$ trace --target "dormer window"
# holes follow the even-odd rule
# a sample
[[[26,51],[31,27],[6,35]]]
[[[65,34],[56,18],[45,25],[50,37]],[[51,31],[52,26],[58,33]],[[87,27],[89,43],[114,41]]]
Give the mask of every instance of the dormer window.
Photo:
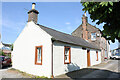
[[[91,39],[92,41],[96,40],[96,33],[91,33]]]

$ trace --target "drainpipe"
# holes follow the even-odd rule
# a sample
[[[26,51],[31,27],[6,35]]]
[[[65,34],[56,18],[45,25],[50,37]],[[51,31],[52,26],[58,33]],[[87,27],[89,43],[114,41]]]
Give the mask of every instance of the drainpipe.
[[[56,40],[52,40],[51,48],[52,52],[51,57],[51,78],[54,78],[53,71],[53,42]]]

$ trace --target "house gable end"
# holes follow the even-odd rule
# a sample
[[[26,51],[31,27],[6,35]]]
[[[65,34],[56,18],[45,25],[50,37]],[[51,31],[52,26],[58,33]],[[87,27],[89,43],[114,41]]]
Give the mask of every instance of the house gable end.
[[[22,31],[19,35],[14,43],[15,44],[18,39],[19,41],[19,38],[23,37],[25,33],[26,34],[29,36],[31,35],[28,35],[32,32],[27,30],[34,30],[35,32],[38,31],[39,32],[40,31],[44,32],[42,33],[45,34],[51,38],[52,36],[47,33],[47,32],[42,29],[32,21],[28,22]],[[32,35],[30,36],[32,37]],[[31,27],[31,25],[32,25],[32,26]],[[26,32],[27,32],[28,33],[26,33]]]
[[[88,23],[87,24],[87,28],[88,32],[97,32],[101,30],[92,25]]]
[[[24,29],[17,39],[14,44],[14,48],[12,53],[13,59],[12,57],[13,61],[13,68],[18,69],[25,72],[32,73],[34,75],[44,76],[48,76],[48,78],[51,74],[51,67],[47,67],[50,66],[51,66],[51,44],[52,44],[51,40],[51,36],[48,34],[42,29],[38,26],[32,21],[31,21],[29,22],[28,22]],[[42,65],[36,65],[35,62],[35,58],[36,46],[42,46]],[[35,68],[38,67],[40,68]],[[44,74],[39,74],[42,73]]]

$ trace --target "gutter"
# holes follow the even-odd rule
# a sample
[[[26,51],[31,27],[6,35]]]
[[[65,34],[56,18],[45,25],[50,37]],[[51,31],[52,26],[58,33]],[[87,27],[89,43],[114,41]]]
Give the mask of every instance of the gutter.
[[[76,44],[67,42],[62,41],[54,39],[53,37],[52,40],[53,40],[65,43],[78,46],[81,47],[93,49],[101,51],[101,49],[88,47],[86,46]]]
[[[51,78],[54,78],[53,71],[53,43],[55,40],[50,39],[52,40],[51,49],[52,53],[51,51]]]

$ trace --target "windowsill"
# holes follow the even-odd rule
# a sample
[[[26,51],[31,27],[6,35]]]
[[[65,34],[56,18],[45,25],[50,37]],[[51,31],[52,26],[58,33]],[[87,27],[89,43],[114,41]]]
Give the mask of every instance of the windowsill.
[[[96,40],[90,40],[93,42],[98,41]]]
[[[42,63],[35,63],[35,65],[42,65]]]
[[[66,62],[63,64],[70,64],[72,62]]]

